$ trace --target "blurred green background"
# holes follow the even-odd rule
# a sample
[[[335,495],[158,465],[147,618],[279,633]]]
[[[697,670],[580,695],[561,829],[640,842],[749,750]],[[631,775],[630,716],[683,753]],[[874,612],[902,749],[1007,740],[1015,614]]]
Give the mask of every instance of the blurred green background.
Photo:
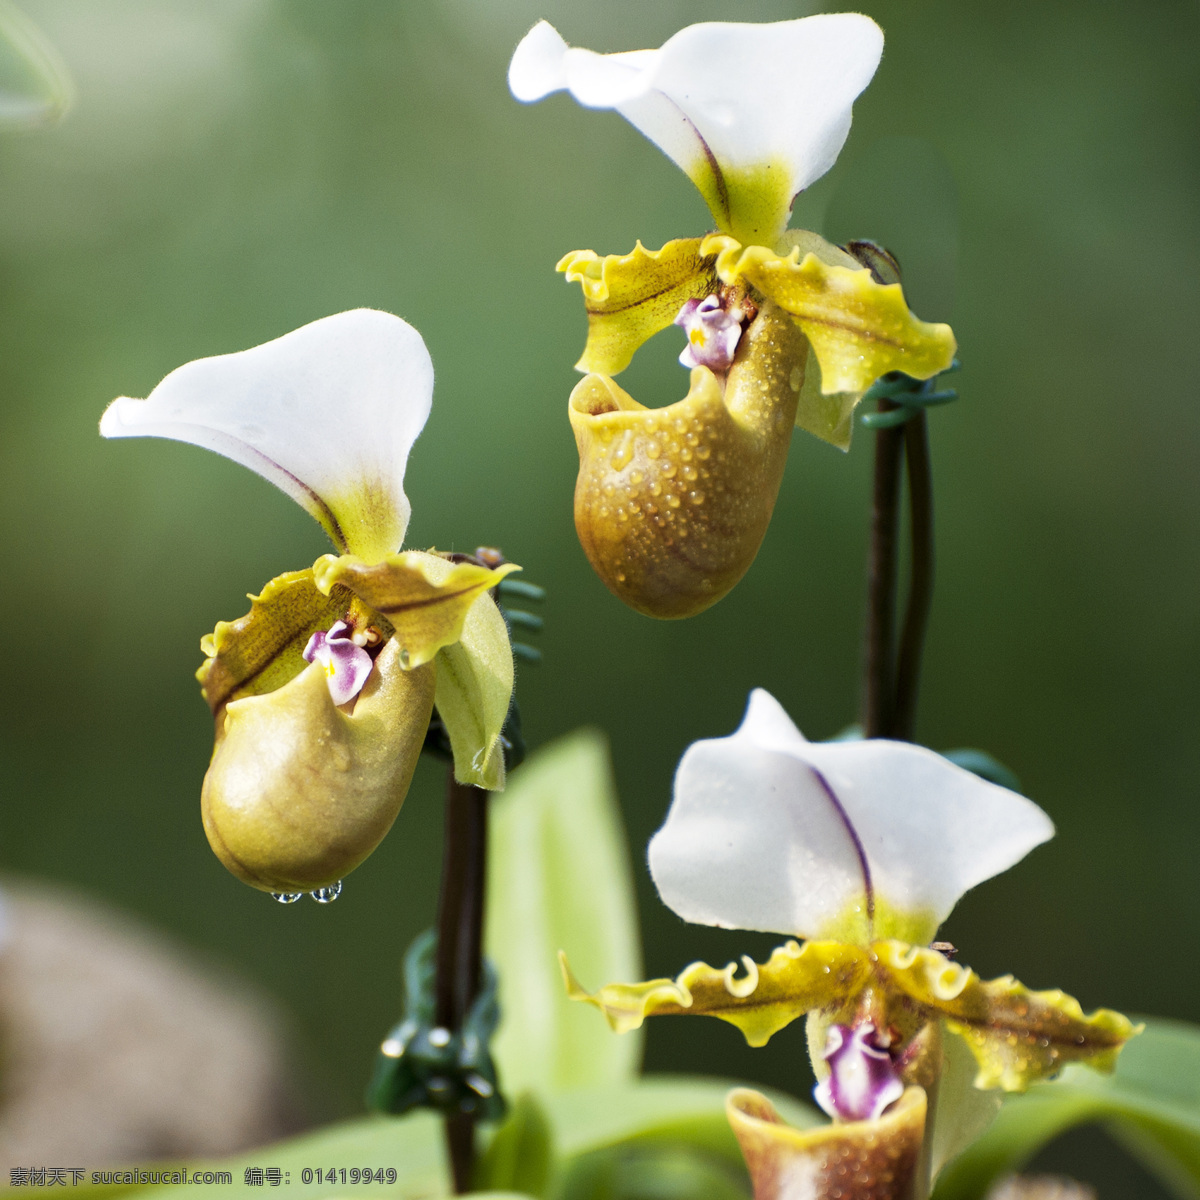
[[[776,20],[815,11],[802,3],[614,0],[338,0],[26,0],[76,76],[78,105],[61,128],[0,139],[0,499],[3,509],[0,867],[70,882],[140,914],[264,985],[292,1011],[317,1119],[355,1113],[376,1043],[399,1011],[399,953],[433,917],[440,832],[441,769],[423,765],[394,831],[332,907],[281,907],[229,877],[206,848],[197,808],[212,730],[193,678],[200,634],[246,610],[245,593],[324,552],[321,530],[270,485],[218,457],[167,442],[102,443],[95,422],[114,395],[142,396],[180,362],[252,346],[320,316],[363,304],[398,312],[425,334],[439,374],[432,418],[410,461],[411,545],[461,549],[497,543],[548,591],[543,666],[521,669],[517,687],[531,745],[588,722],[609,731],[635,859],[666,812],[674,764],[689,741],[732,731],[752,685],[770,688],[810,737],[830,736],[856,717],[871,437],[860,432],[848,457],[798,433],[772,527],[750,576],[718,607],[686,623],[654,623],[623,609],[590,572],[571,527],[575,450],[564,410],[585,328],[580,299],[552,270],[568,249],[617,252],[707,230],[709,215],[681,172],[614,114],[587,113],[562,96],[528,109],[508,97],[504,74],[513,45],[540,15],[574,42],[606,51],[658,44],[683,24],[702,19]],[[977,970],[1070,990],[1085,1003],[1200,1020],[1197,984],[1200,737],[1198,585],[1200,419],[1191,351],[1199,325],[1200,5],[1174,2],[880,0],[868,7],[887,32],[887,51],[837,168],[797,203],[797,224],[888,241],[906,265],[918,314],[953,321],[962,351],[961,402],[932,416],[940,558],[919,736],[935,748],[979,744],[1012,766],[1059,826],[1057,840],[964,900],[944,931]],[[798,1026],[757,1052],[720,1023],[660,1022],[649,1031],[647,1066],[737,1075],[804,1094],[809,1085]],[[655,974],[769,948],[771,938],[686,927],[660,905],[639,868],[647,966]],[[681,336],[660,335],[621,380],[648,405],[682,397]],[[1060,1154],[1084,1173],[1105,1151],[1086,1135]],[[1106,1167],[1106,1197],[1153,1190]]]

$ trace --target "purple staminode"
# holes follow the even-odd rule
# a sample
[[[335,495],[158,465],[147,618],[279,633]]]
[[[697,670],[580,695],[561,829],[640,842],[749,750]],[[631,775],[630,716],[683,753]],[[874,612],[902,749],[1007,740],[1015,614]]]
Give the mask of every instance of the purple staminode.
[[[830,1069],[830,1076],[815,1087],[814,1096],[821,1108],[832,1117],[848,1121],[873,1120],[902,1095],[904,1087],[887,1049],[882,1042],[873,1023],[865,1022],[853,1027],[835,1023],[830,1027],[823,1056]]]
[[[331,697],[335,705],[345,704],[355,698],[364,686],[373,666],[373,659],[367,651],[352,640],[353,629],[346,622],[338,620],[328,631],[314,633],[302,653],[306,661],[319,663],[325,670]]]
[[[690,368],[702,366],[720,375],[724,375],[732,364],[742,331],[741,322],[744,315],[740,308],[727,309],[720,297],[714,294],[702,299],[688,299],[673,322],[685,330],[689,342],[679,357],[680,364]]]

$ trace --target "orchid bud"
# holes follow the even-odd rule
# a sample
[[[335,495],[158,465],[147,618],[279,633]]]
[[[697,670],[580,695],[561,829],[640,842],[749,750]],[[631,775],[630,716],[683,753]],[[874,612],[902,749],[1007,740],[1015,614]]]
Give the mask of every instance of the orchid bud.
[[[569,411],[581,458],[575,494],[575,520],[579,538],[595,571],[614,594],[639,611],[661,619],[695,615],[723,597],[745,573],[755,557],[771,517],[787,457],[809,346],[804,334],[783,311],[766,301],[741,337],[733,363],[724,379],[703,365],[694,368],[688,397],[662,409],[645,409],[605,374],[590,374],[572,391]]]
[[[324,668],[315,662],[278,690],[234,700],[217,713],[216,747],[202,790],[202,816],[209,843],[226,868],[245,882],[264,891],[288,894],[332,885],[361,863],[377,847],[400,811],[424,740],[434,700],[435,668],[430,664],[405,671],[401,665],[401,647],[394,638],[383,647],[350,713],[336,706]]]

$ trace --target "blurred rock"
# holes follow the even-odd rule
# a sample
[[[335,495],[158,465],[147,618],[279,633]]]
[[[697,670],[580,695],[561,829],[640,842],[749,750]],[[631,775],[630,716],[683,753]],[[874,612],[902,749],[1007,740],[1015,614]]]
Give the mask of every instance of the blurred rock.
[[[6,1183],[9,1166],[99,1166],[222,1155],[277,1138],[300,1127],[288,1066],[282,1020],[269,1001],[133,920],[97,902],[47,884],[9,881],[0,895],[0,1183]]]

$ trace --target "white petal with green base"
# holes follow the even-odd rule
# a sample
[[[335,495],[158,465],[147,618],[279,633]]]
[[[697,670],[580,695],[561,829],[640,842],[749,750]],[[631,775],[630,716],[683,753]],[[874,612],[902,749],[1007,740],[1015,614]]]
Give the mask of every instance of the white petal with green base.
[[[926,943],[963,893],[1014,864],[1054,834],[1050,819],[1028,799],[983,780],[923,747],[880,739],[829,743],[808,743],[775,699],[761,689],[753,691],[743,725],[732,736],[693,743],[681,760],[668,819],[649,845],[650,870],[664,902],[687,921],[724,927],[762,930],[802,937],[861,941],[889,935]]]
[[[782,208],[774,214],[776,235],[783,230],[792,198],[831,168],[850,132],[852,103],[872,79],[882,54],[883,34],[870,17],[841,12],[767,24],[713,22],[688,26],[657,49],[604,55],[568,45],[548,22],[540,22],[519,45],[510,64],[509,83],[515,98],[528,103],[565,89],[583,106],[615,109],[667,154],[700,187],[719,221],[738,223],[738,214],[729,212],[730,190],[718,182],[714,191],[711,177],[746,171],[772,170],[781,174],[771,188]],[[726,213],[718,211],[722,191],[726,201]]]
[[[429,416],[433,386],[433,364],[420,334],[400,318],[377,310],[359,309],[320,319],[274,340],[245,351],[191,361],[168,374],[145,400],[118,398],[103,415],[99,429],[104,437],[164,437],[205,447],[250,468],[282,489],[324,526],[337,547],[374,560],[400,549],[411,510],[403,486],[408,454]]]

